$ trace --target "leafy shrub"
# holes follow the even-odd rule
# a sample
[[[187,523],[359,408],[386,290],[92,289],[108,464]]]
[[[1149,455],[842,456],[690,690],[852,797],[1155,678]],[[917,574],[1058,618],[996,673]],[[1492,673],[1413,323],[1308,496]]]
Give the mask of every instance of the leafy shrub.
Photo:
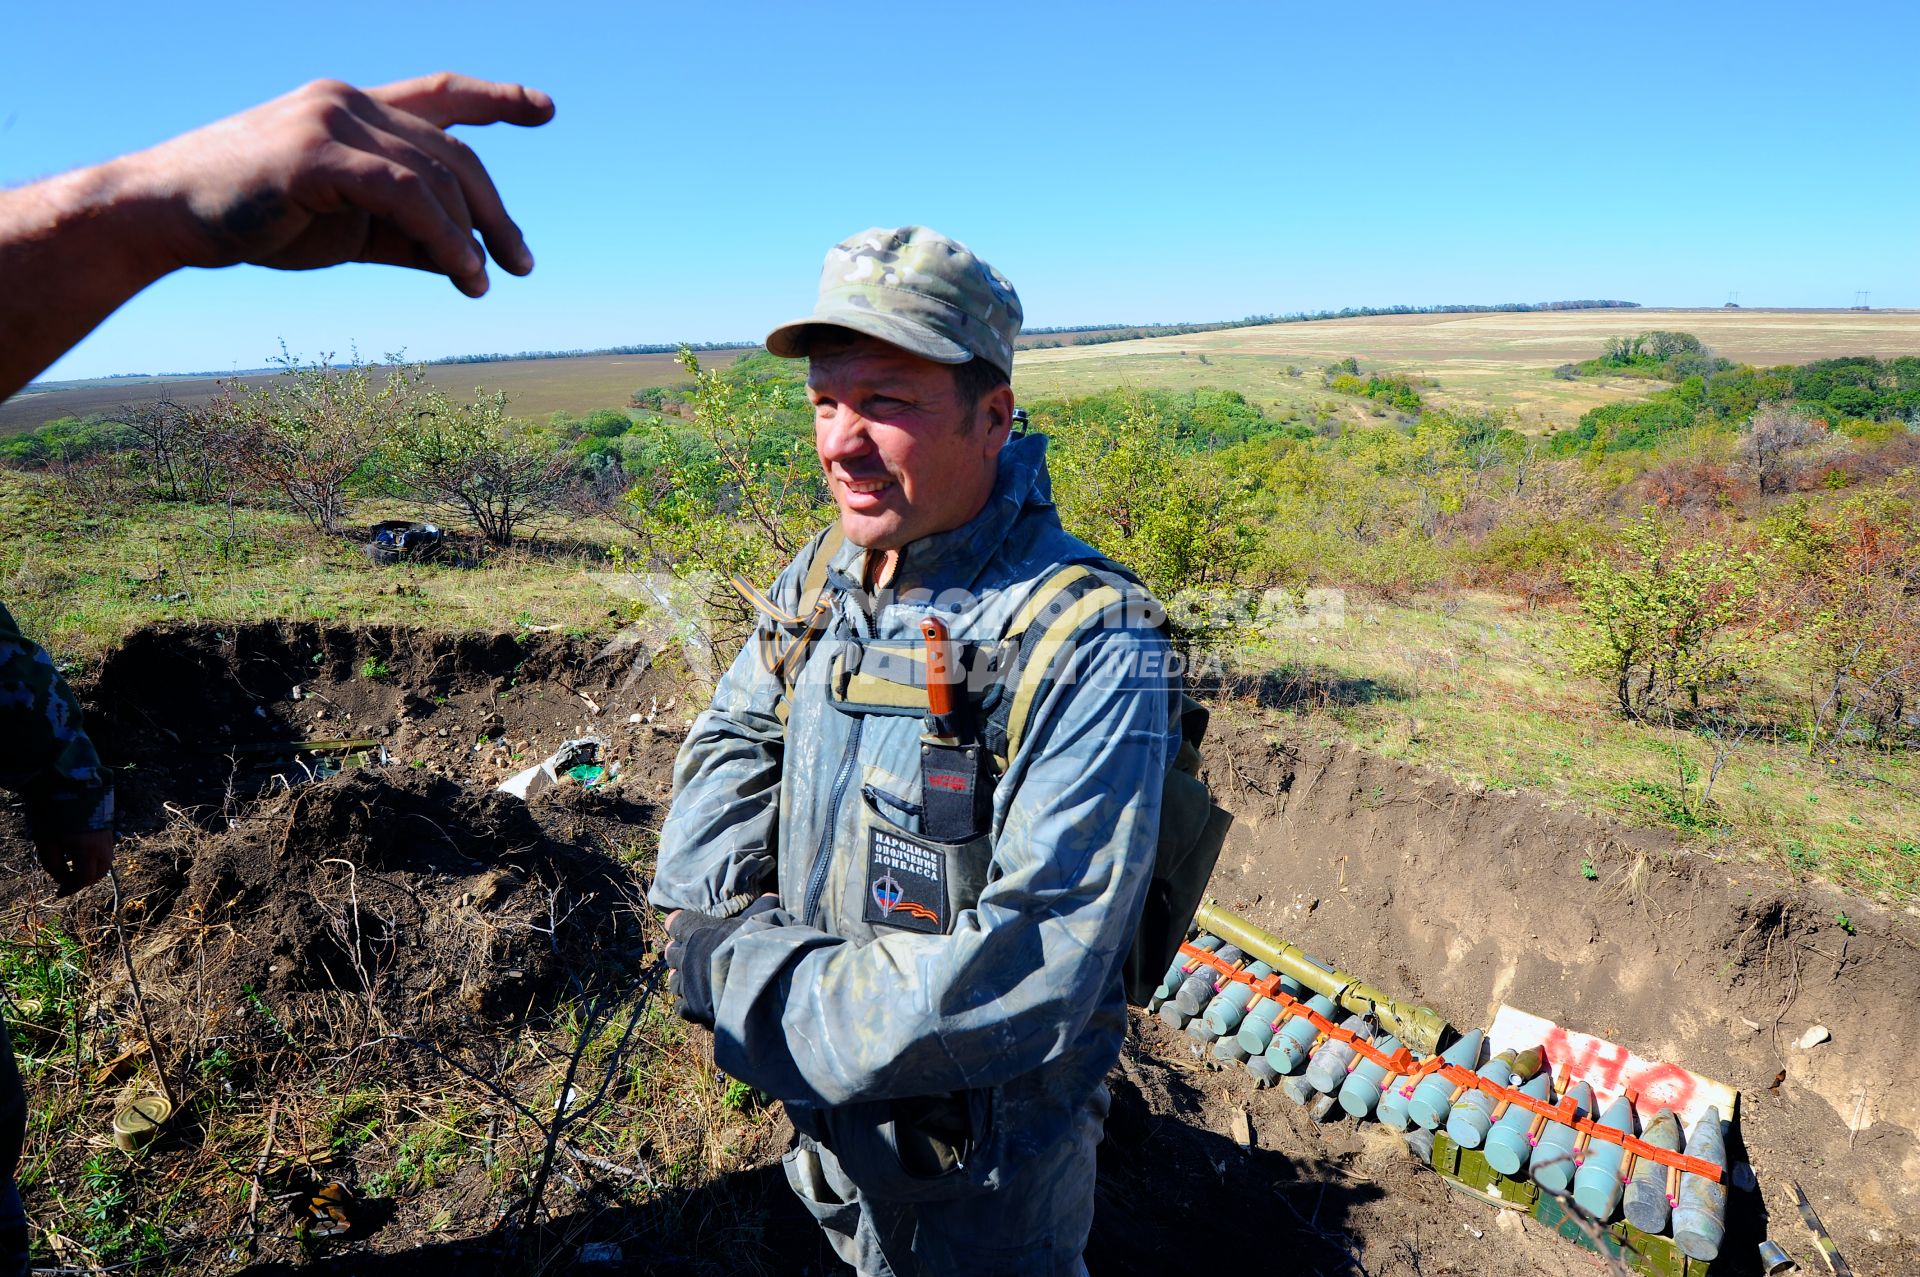
[[[785,360],[779,375],[768,375],[748,359],[723,372],[702,369],[694,352],[683,348],[679,360],[694,380],[688,396],[689,424],[661,417],[638,429],[643,449],[631,471],[644,477],[625,495],[624,523],[640,536],[655,560],[677,574],[709,573],[719,578],[736,573],[763,585],[773,580],[812,535],[834,515],[803,413],[795,408],[796,364]],[[749,618],[744,604],[723,586],[709,591],[709,602],[729,626],[743,631]]]
[[[1752,490],[1741,482],[1723,465],[1704,458],[1676,458],[1661,464],[1644,474],[1641,484],[1646,499],[1661,510],[1692,516],[1736,508],[1740,498]]]
[[[339,532],[349,486],[387,442],[412,428],[416,413],[434,408],[423,368],[397,364],[381,367],[355,362],[335,366],[327,356],[310,365],[283,354],[280,374],[264,386],[252,387],[229,381],[209,410],[209,424],[242,472],[258,487],[277,493],[318,531]]]
[[[1627,402],[1604,405],[1584,413],[1576,427],[1553,436],[1548,445],[1549,454],[1557,456],[1568,456],[1590,451],[1598,453],[1648,447],[1667,436],[1694,425],[1695,411],[1669,393],[1641,402]]]
[[[131,449],[139,443],[139,437],[123,423],[98,416],[84,418],[64,417],[47,423],[36,430],[0,439],[0,461],[17,467],[39,469],[55,462],[79,462],[107,454]]]
[[[1234,582],[1249,552],[1248,533],[1239,515],[1238,486],[1217,458],[1179,452],[1173,432],[1146,398],[1135,398],[1128,414],[1115,418],[1101,401],[1091,413],[1076,411],[1077,404],[1046,417],[1054,498],[1067,529],[1134,570],[1158,597],[1170,602],[1179,591]],[[1190,644],[1198,635],[1180,634]]]
[[[573,475],[572,461],[548,438],[527,424],[509,418],[505,393],[478,393],[470,403],[452,404],[430,388],[420,394],[423,405],[387,445],[387,458],[399,483],[420,499],[469,518],[484,538],[496,545],[510,545],[525,525],[553,512],[559,505]]]
[[[1475,583],[1519,592],[1530,606],[1567,594],[1569,572],[1593,543],[1595,530],[1589,521],[1525,512],[1497,523],[1477,544],[1469,547],[1462,556]]]
[[[1804,500],[1788,505],[1763,525],[1763,534],[1786,566],[1785,618],[1794,628],[1808,668],[1804,731],[1810,754],[1827,740],[1844,739],[1860,726],[1873,738],[1890,741],[1905,732],[1907,712],[1920,698],[1920,520],[1907,504],[1884,496],[1852,499],[1832,513],[1816,513]]]
[[[1734,680],[1755,665],[1761,652],[1751,637],[1752,610],[1766,562],[1761,557],[1706,542],[1684,547],[1676,544],[1672,528],[1649,511],[1619,532],[1619,560],[1596,554],[1568,574],[1585,624],[1569,635],[1568,648],[1575,672],[1602,678],[1611,685],[1617,709],[1626,718],[1673,717],[1682,698],[1697,709],[1701,693]]]
[[[1740,459],[1760,492],[1777,492],[1786,490],[1792,455],[1818,442],[1827,435],[1826,423],[1813,419],[1807,412],[1780,405],[1768,405],[1759,410],[1741,432]]]

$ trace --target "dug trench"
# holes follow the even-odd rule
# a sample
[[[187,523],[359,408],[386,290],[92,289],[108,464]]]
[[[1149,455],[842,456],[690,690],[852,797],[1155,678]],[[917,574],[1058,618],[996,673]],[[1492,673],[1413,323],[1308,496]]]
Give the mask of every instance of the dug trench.
[[[135,634],[82,685],[99,742],[121,779],[120,914],[154,1034],[191,1115],[138,1158],[143,1180],[174,1192],[149,1269],[224,1272],[662,1271],[687,1273],[836,1271],[816,1232],[785,1192],[776,1160],[789,1134],[775,1104],[730,1114],[726,1148],[677,1161],[648,1139],[602,1162],[562,1156],[541,1227],[523,1228],[528,1185],[580,1005],[599,989],[636,989],[656,970],[657,928],[643,904],[646,861],[670,792],[672,757],[702,696],[683,670],[647,666],[642,650],[551,635],[457,635],[290,624],[152,629]],[[1230,699],[1219,704],[1207,759],[1211,787],[1237,818],[1210,894],[1311,953],[1471,1027],[1503,1001],[1725,1082],[1742,1092],[1736,1158],[1752,1163],[1759,1189],[1735,1192],[1721,1273],[1757,1272],[1755,1242],[1772,1235],[1810,1269],[1818,1264],[1787,1185],[1802,1184],[1858,1273],[1912,1271],[1920,1251],[1920,1106],[1906,1077],[1920,1051],[1920,930],[1911,916],[1512,792],[1488,794],[1392,761],[1303,739],[1294,720]],[[1187,1256],[1324,1274],[1589,1273],[1592,1257],[1531,1222],[1457,1195],[1377,1124],[1322,1124],[1152,1017],[1137,1013],[1112,1086],[1089,1268],[1096,1273],[1165,1273]],[[58,932],[87,980],[68,1027],[32,1000],[9,1010],[33,1105],[64,1120],[30,1139],[28,1210],[43,1222],[70,1208],[106,1149],[106,1119],[141,1061],[139,1016],[119,957],[109,888],[53,900],[15,813],[0,814],[0,853],[11,870],[0,908],[10,953],[43,953]],[[441,1176],[396,1179],[391,1142],[334,1138],[318,1177],[338,1180],[364,1203],[342,1236],[317,1237],[258,1143],[263,1124],[309,1163],[355,1082],[460,1099],[470,1137]],[[525,803],[493,787],[570,738],[604,741],[598,784],[561,784]],[[698,1073],[704,1042],[669,1032],[657,1003],[624,1050],[667,1052],[672,1072]],[[97,1264],[80,1239],[44,1237],[49,1262]],[[244,1156],[222,1138],[223,1122],[249,1132]],[[1814,1023],[1832,1035],[1815,1048],[1795,1045]]]

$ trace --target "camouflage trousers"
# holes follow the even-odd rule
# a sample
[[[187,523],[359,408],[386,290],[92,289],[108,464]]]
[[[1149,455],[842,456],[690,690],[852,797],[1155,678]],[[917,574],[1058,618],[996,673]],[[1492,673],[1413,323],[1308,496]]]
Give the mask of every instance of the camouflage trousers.
[[[1087,1277],[1082,1257],[1094,1215],[1097,1150],[1110,1097],[1102,1084],[1069,1130],[1006,1176],[997,1190],[944,1200],[907,1202],[880,1200],[862,1192],[846,1175],[831,1150],[802,1133],[783,1160],[789,1186],[823,1229],[835,1253],[864,1277]]]

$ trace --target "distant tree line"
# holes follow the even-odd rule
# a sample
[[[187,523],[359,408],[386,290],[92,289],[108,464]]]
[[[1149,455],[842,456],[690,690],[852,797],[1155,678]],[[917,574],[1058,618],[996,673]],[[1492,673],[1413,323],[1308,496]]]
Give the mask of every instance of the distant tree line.
[[[675,354],[684,349],[699,351],[724,351],[756,347],[759,343],[750,341],[639,344],[588,349],[542,350],[457,355],[419,361],[429,366],[476,364],[512,361],[561,359],[596,356]]]
[[[1197,323],[1145,324],[1102,324],[1024,328],[1021,341],[1024,349],[1097,344],[1154,337],[1193,334],[1275,324],[1312,322],[1331,319],[1382,316],[1457,313],[1491,313],[1638,308],[1640,303],[1612,300],[1571,300],[1534,303],[1450,304],[1427,306],[1349,307],[1338,310],[1249,315],[1239,320]],[[1073,339],[1063,341],[1027,341],[1034,336],[1066,335]]]

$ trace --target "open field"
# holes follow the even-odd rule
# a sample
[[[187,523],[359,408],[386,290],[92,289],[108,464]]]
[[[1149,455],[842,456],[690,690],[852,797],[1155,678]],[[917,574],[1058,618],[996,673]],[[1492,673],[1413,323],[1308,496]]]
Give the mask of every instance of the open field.
[[[538,418],[559,410],[579,415],[596,409],[625,407],[633,390],[685,381],[685,375],[670,353],[497,361],[488,363],[430,365],[426,371],[430,381],[451,395],[466,396],[476,388],[506,391],[515,414]],[[49,390],[30,390],[0,404],[0,435],[24,432],[61,417],[109,413],[124,405],[163,397],[184,404],[205,403],[218,391],[218,380],[211,377],[101,378],[53,385]],[[744,349],[699,352],[703,366],[723,367],[745,353]],[[239,378],[246,385],[264,385],[274,373]]]
[[[1608,337],[1656,329],[1691,331],[1717,356],[1757,365],[1798,363],[1844,355],[1908,355],[1920,353],[1920,312],[1918,311],[1608,310],[1387,316],[1272,325],[1090,346],[1028,351],[1017,357],[1016,387],[1024,398],[1077,394],[1121,384],[1181,390],[1204,386],[1236,389],[1259,402],[1298,412],[1332,398],[1320,387],[1319,369],[1352,354],[1368,369],[1417,374],[1439,382],[1422,396],[1436,405],[1517,411],[1526,427],[1566,426],[1592,406],[1643,396],[1659,384],[1633,379],[1555,381],[1554,366],[1594,357]],[[1289,366],[1301,368],[1302,376],[1287,376]]]
[[[1526,611],[1499,594],[1461,590],[1440,601],[1377,602],[1352,599],[1339,626],[1307,632],[1284,632],[1237,651],[1231,663],[1266,680],[1267,697],[1297,709],[1321,744],[1350,743],[1370,752],[1438,769],[1473,786],[1532,795],[1550,804],[1671,830],[1710,856],[1734,864],[1767,864],[1791,878],[1827,878],[1893,901],[1920,903],[1920,845],[1912,821],[1920,768],[1907,753],[1858,753],[1839,765],[1790,741],[1753,738],[1734,748],[1704,801],[1700,781],[1714,763],[1713,742],[1697,733],[1626,722],[1612,711],[1597,683],[1568,677],[1557,646],[1572,624],[1571,612],[1547,606]],[[1750,692],[1751,708],[1790,717],[1793,691],[1776,672]]]

